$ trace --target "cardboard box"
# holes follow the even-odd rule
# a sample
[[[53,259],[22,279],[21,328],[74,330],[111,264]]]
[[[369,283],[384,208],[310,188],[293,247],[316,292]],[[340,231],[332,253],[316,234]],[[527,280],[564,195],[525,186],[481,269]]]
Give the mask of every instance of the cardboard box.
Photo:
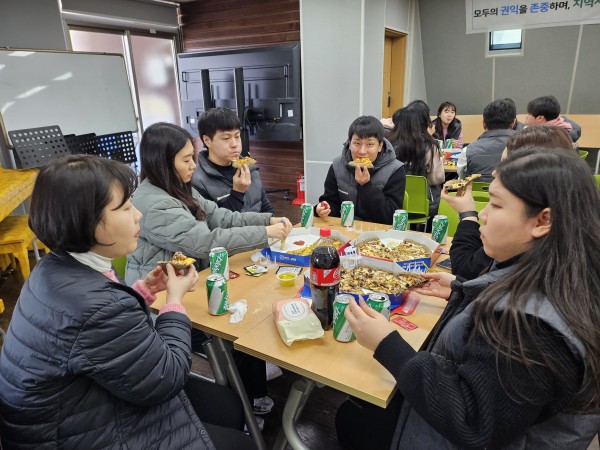
[[[435,262],[439,256],[441,248],[439,244],[422,233],[407,231],[385,230],[387,231],[372,231],[362,233],[358,238],[351,242],[351,245],[355,247],[362,241],[378,238],[384,242],[409,240],[425,246],[431,252],[429,257],[405,261],[393,261],[401,268],[408,272],[426,272]],[[371,259],[390,262],[390,260],[381,258],[362,256],[363,260]]]
[[[407,271],[403,269],[397,264],[390,261],[376,258],[362,257],[358,257],[356,262],[357,266],[368,267],[394,273],[403,273]],[[408,294],[408,290],[399,294],[386,293],[389,297],[392,309],[401,305],[405,300]],[[299,294],[302,298],[311,299],[310,283],[308,271],[306,271],[304,275],[304,285]],[[357,301],[360,294],[348,293],[340,290],[340,293],[346,293],[353,296]],[[367,300],[368,294],[374,291],[365,290],[364,294],[362,294],[363,299]],[[342,255],[341,262],[343,268],[348,257]]]
[[[290,264],[300,266],[310,266],[310,255],[303,256],[286,253],[291,250],[295,250],[311,244],[320,239],[320,228],[316,227],[310,228],[293,228],[286,240],[284,250],[281,249],[281,242],[277,241],[268,248],[263,249],[261,253],[273,261],[280,263]],[[346,236],[335,230],[331,230],[331,236],[342,241],[345,244],[337,250],[341,255],[348,244],[349,240]],[[304,241],[304,245],[300,246],[293,244],[298,241]]]

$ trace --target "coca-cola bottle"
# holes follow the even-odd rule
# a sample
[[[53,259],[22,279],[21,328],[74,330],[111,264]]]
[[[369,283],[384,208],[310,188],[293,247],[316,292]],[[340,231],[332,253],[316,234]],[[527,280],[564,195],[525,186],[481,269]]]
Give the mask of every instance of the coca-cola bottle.
[[[319,319],[324,330],[328,330],[332,327],[333,315],[333,302],[339,290],[340,274],[340,257],[331,240],[331,230],[328,228],[320,228],[320,234],[321,238],[316,247],[313,251],[310,260],[310,283],[312,302],[312,309]]]

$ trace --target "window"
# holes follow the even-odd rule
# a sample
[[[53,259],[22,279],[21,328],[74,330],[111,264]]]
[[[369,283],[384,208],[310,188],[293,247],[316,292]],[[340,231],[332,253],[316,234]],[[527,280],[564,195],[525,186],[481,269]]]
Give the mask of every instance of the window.
[[[512,30],[506,30],[492,31],[487,35],[486,50],[486,56],[490,57],[506,55],[523,55],[523,40],[524,34],[522,29],[514,29]]]

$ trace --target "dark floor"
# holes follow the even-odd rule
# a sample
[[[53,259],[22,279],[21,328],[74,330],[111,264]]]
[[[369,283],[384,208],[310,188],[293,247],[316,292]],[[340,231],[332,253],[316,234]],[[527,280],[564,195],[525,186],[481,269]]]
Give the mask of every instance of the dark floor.
[[[327,387],[314,389],[309,399],[298,424],[298,431],[303,440],[311,450],[340,450],[335,432],[334,420],[337,409],[347,396],[340,392]],[[275,405],[271,413],[265,416],[265,428],[263,434],[268,448],[272,448],[281,427],[281,419],[284,406],[292,383],[301,377],[285,370],[283,375],[269,383],[269,395],[273,398]],[[23,282],[17,272],[13,272],[0,277],[0,298],[4,300],[6,310],[0,317],[0,327],[6,331]],[[288,217],[294,224],[299,222],[299,206],[291,204],[291,200],[284,200],[278,192],[269,196],[277,215]],[[206,376],[211,376],[211,371],[207,361],[195,355],[193,355],[193,371]],[[600,450],[597,438],[587,450]],[[31,256],[30,261],[33,269],[36,260]]]

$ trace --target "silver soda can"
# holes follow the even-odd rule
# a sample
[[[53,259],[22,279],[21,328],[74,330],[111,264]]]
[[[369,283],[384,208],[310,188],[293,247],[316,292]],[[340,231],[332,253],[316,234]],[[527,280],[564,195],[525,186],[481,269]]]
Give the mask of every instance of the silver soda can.
[[[352,201],[345,201],[341,203],[341,225],[344,226],[349,227],[353,226],[354,222],[354,205]]]
[[[300,208],[301,218],[301,227],[312,227],[314,222],[313,206],[309,203],[303,203]]]
[[[368,297],[366,303],[373,309],[379,312],[385,316],[389,321],[390,317],[390,305],[391,305],[388,294],[382,293],[371,293]]]
[[[227,313],[229,308],[228,301],[228,295],[227,282],[221,274],[212,274],[207,277],[206,285],[207,289],[208,309],[209,314],[214,315],[222,315]]]
[[[432,239],[441,245],[446,244],[447,241],[449,224],[448,217],[444,215],[437,215],[433,217],[432,226]]]
[[[228,255],[227,250],[223,247],[217,247],[210,250],[209,255],[209,261],[210,265],[211,273],[216,274],[221,274],[227,281],[229,278],[229,272]]]
[[[336,340],[340,342],[350,342],[355,340],[356,338],[349,324],[344,315],[346,309],[351,301],[354,301],[354,297],[349,294],[338,294],[335,298],[333,308],[333,335]]]
[[[400,231],[406,231],[408,227],[408,212],[405,210],[399,210],[394,211],[393,218],[393,229]]]

